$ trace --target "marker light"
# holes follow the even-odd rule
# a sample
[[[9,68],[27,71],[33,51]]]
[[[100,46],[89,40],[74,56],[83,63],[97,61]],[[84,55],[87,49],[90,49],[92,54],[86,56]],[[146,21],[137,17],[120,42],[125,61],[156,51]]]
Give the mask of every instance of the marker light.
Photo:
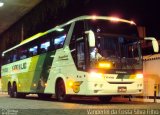
[[[94,20],[96,20],[97,16],[95,15],[93,15],[92,18]]]
[[[63,28],[59,28],[55,30],[59,32],[61,32],[65,30]]]
[[[91,72],[90,75],[90,77],[101,78],[102,78],[102,73]]]
[[[99,63],[98,67],[101,68],[111,68],[111,63]]]
[[[143,74],[136,74],[136,78],[140,79],[143,78]]]
[[[120,21],[120,18],[116,17],[111,17],[110,20],[114,22],[116,22]]]
[[[135,22],[134,21],[130,21],[130,24],[135,25]]]
[[[36,84],[34,82],[33,86],[36,87]]]
[[[109,20],[115,22],[124,22],[129,23],[133,25],[136,25],[134,21],[125,20],[117,17],[110,17]]]

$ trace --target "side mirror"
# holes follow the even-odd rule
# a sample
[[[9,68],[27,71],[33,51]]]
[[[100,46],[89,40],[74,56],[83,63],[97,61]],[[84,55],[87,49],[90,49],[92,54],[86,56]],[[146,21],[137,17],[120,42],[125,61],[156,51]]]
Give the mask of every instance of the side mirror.
[[[152,42],[152,44],[154,52],[159,52],[159,46],[157,40],[153,37],[146,37],[143,39],[147,40],[151,40]]]
[[[146,37],[146,31],[145,27],[141,26],[138,26],[137,28],[140,39],[142,39]]]
[[[91,47],[95,47],[95,35],[93,31],[91,30],[87,31],[85,31],[85,34],[88,34],[88,39],[90,48]]]

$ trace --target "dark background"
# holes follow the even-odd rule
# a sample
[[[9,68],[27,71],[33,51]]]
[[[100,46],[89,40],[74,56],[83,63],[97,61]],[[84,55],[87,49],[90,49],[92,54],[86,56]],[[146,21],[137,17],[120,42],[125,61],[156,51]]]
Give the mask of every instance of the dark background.
[[[92,14],[110,16],[116,16],[127,19],[132,20],[139,26],[145,26],[146,28],[147,37],[148,36],[153,36],[157,38],[158,39],[160,39],[160,4],[158,0],[85,0],[85,2],[82,1],[84,0],[71,0],[71,3],[68,5],[71,6],[67,9],[70,9],[68,13],[66,13],[72,15],[76,12],[77,16],[79,14]],[[76,10],[71,10],[74,9]]]
[[[160,21],[159,23],[160,17],[160,6],[158,0],[41,0],[43,1],[39,4],[28,13],[19,20],[4,32],[0,35],[0,41],[2,44],[0,47],[0,52],[1,52],[19,43],[23,40],[39,32],[43,32],[67,21],[78,16],[85,15],[95,15],[112,16],[116,16],[122,18],[129,19],[127,20],[132,20],[139,26],[145,26],[146,28],[146,33],[148,37],[151,36],[155,37],[160,40]],[[22,29],[23,31],[23,39],[22,36]]]
[[[40,32],[43,32],[67,21],[78,16],[85,15],[95,15],[112,16],[116,16],[122,18],[128,19],[129,20],[133,20],[138,26],[142,26],[146,27],[146,34],[148,37],[151,36],[155,37],[160,40],[160,5],[158,0],[42,0],[42,2],[40,3],[24,16],[4,32],[0,35],[0,54],[5,50],[14,46],[18,44],[23,40]],[[145,54],[151,54],[153,51],[150,52],[151,48],[150,47],[144,51],[142,52],[149,52]],[[0,65],[1,63],[1,58],[0,56]],[[23,38],[22,35],[22,30],[23,32]]]

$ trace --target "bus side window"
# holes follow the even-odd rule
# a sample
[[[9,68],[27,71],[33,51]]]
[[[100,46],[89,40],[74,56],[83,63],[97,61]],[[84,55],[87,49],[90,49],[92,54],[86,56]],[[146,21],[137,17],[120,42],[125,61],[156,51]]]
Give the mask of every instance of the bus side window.
[[[12,59],[13,62],[17,61],[17,54],[13,54]]]
[[[10,53],[6,55],[5,60],[6,60],[6,64],[8,64],[12,62],[11,60],[12,58]]]
[[[3,56],[4,61],[3,59],[4,64],[7,64],[11,62],[11,57],[10,52],[8,53],[9,52],[5,53],[4,58]]]
[[[46,42],[40,44],[40,53],[44,53],[47,52],[50,46],[50,41],[46,41]]]
[[[27,50],[24,49],[20,51],[20,60],[23,59],[27,58]]]
[[[49,40],[47,41],[50,42],[48,48],[47,47],[48,51],[54,51],[55,49],[53,35],[54,37],[54,33],[52,33],[54,32],[50,33],[46,36]]]
[[[78,68],[84,70],[85,68],[85,55],[84,50],[85,52],[84,47],[84,42],[79,42],[81,43],[77,43],[77,64]]]
[[[32,56],[34,56],[38,54],[38,46],[34,46],[30,48],[29,49],[29,54],[30,58]]]
[[[75,64],[76,64],[77,57],[76,54],[77,50],[76,52],[76,43],[75,36],[73,36],[71,40],[69,45],[71,52],[71,54]]]
[[[10,54],[11,58],[11,62],[19,61],[18,60],[18,54],[17,49],[12,51],[11,52],[11,56]]]
[[[57,36],[54,40],[54,43],[55,49],[58,49],[63,47],[66,36],[67,35],[63,35],[58,37]]]
[[[85,69],[85,50],[84,46],[85,48],[84,41],[84,36],[83,38],[84,32],[84,22],[82,21],[78,21],[80,22],[76,22],[75,25],[72,36],[69,47],[70,47],[71,53],[71,54],[76,65],[78,69],[83,70]]]
[[[11,59],[10,56],[7,60],[7,64],[11,63]]]

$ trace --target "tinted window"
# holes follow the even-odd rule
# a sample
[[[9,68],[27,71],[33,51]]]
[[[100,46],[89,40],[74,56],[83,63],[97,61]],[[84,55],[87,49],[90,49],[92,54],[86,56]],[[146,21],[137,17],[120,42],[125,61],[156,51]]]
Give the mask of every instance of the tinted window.
[[[29,55],[32,56],[37,55],[38,51],[38,46],[34,46],[30,48],[29,49]]]

